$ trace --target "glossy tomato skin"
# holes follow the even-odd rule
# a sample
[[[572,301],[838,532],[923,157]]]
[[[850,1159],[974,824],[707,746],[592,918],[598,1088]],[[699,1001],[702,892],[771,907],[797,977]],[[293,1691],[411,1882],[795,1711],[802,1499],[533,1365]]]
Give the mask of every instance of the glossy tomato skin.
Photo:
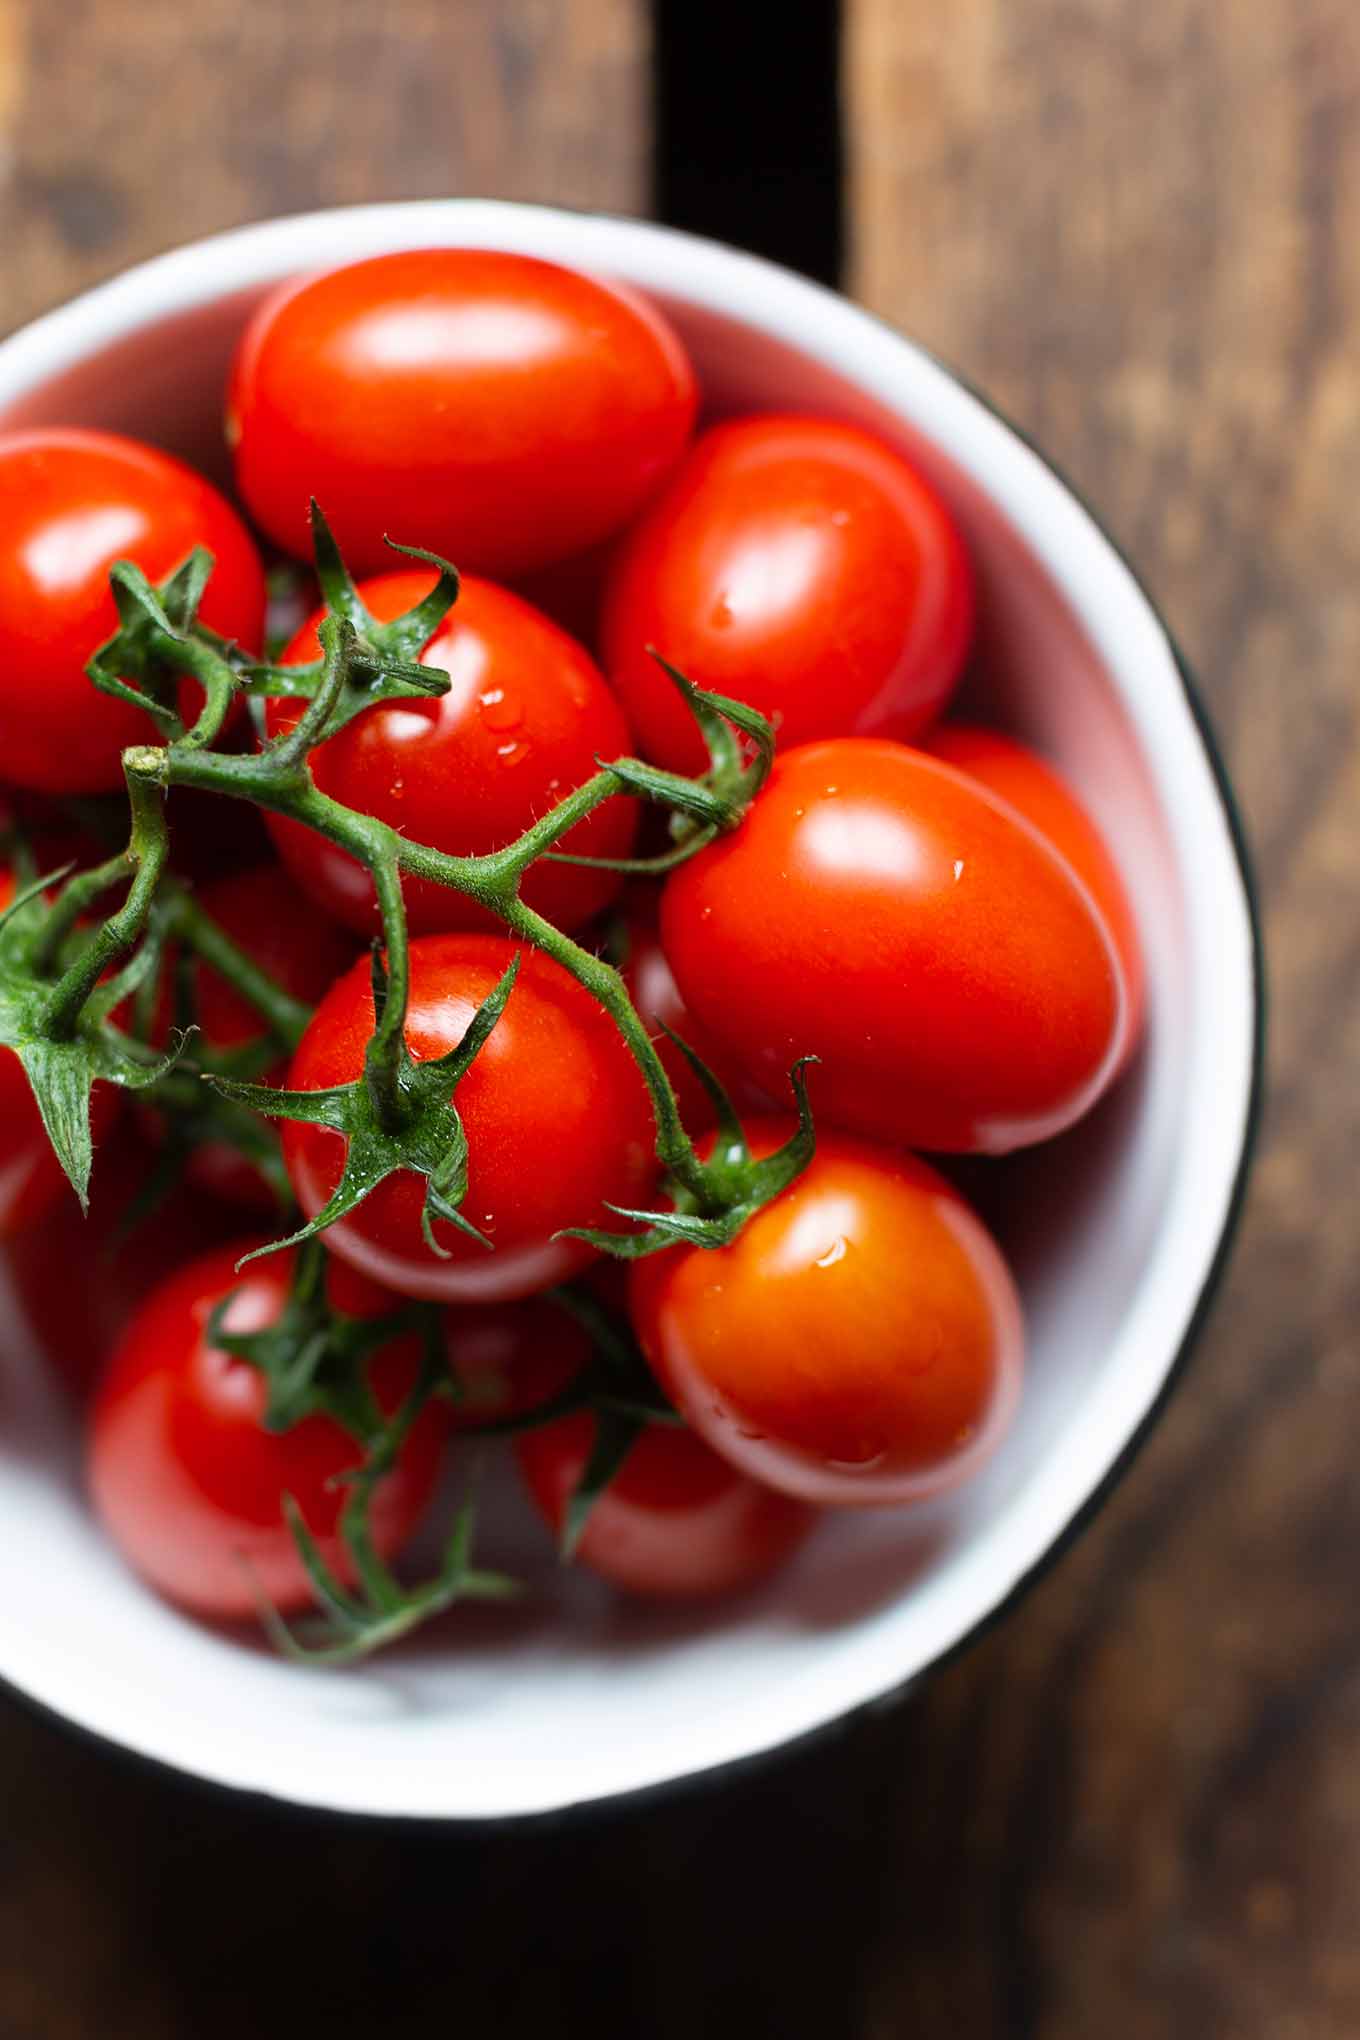
[[[453,1426],[461,1431],[518,1418],[558,1395],[591,1362],[592,1342],[584,1327],[566,1311],[547,1298],[531,1297],[515,1303],[479,1308],[452,1308],[444,1314],[449,1360],[459,1397],[453,1408]]]
[[[225,1240],[240,1226],[240,1216],[189,1186],[181,1186],[143,1222],[126,1226],[127,1210],[155,1167],[155,1155],[125,1119],[96,1150],[87,1215],[72,1194],[59,1198],[39,1225],[29,1226],[6,1243],[5,1262],[25,1318],[45,1359],[75,1401],[83,1404],[128,1321],[151,1290],[184,1261]]]
[[[68,1199],[76,1210],[78,1206],[44,1128],[38,1106],[19,1056],[12,1048],[0,1044],[0,1241],[10,1237],[49,1215],[56,1206]],[[91,1136],[97,1150],[110,1133],[121,1109],[121,1092],[107,1083],[95,1084],[90,1095]],[[0,868],[0,913],[14,897],[13,872]]]
[[[931,732],[921,746],[933,756],[969,775],[1018,811],[1063,856],[1089,890],[1105,921],[1122,965],[1127,1001],[1123,1059],[1131,1055],[1140,1037],[1146,1008],[1146,972],[1136,918],[1120,872],[1094,820],[1059,773],[1041,756],[1005,733],[976,725],[946,724]]]
[[[314,1005],[353,960],[356,944],[298,890],[276,864],[265,864],[215,881],[201,888],[199,900],[212,919],[294,999]],[[256,1009],[219,974],[199,960],[190,972],[195,1015],[203,1046],[210,1052],[243,1048],[266,1033]],[[277,1207],[268,1183],[239,1152],[224,1143],[206,1142],[194,1149],[186,1171],[196,1185],[245,1208],[268,1213]],[[287,1071],[287,1057],[252,1078],[261,1083],[280,1085]],[[167,980],[160,1015],[162,1034],[168,1034],[173,1018],[173,993]]]
[[[524,255],[467,249],[436,249],[380,256],[284,287],[255,313],[237,351],[228,400],[228,426],[242,495],[262,527],[291,553],[309,557],[308,498],[319,499],[353,571],[374,572],[390,562],[385,535],[435,550],[464,570],[509,578],[579,552],[622,524],[665,477],[689,436],[698,399],[693,371],[674,331],[653,307],[626,290]]]
[[[628,754],[632,743],[624,717],[586,651],[537,609],[491,582],[465,577],[456,606],[424,649],[422,663],[449,673],[453,685],[445,696],[373,707],[310,756],[319,788],[344,804],[387,821],[408,837],[454,854],[477,854],[506,846],[597,770],[597,762]],[[372,882],[366,870],[324,838],[286,818],[270,816],[271,832],[296,878],[327,910],[367,936],[380,928]],[[575,928],[616,895],[622,880],[615,873],[540,861],[526,875],[521,897],[559,926]],[[418,933],[494,928],[493,916],[456,890],[406,876],[404,886],[409,925]],[[637,824],[636,802],[614,798],[575,828],[561,846],[576,855],[628,857]],[[360,592],[379,621],[389,621],[414,607],[434,585],[429,572],[388,574],[363,583]],[[308,663],[320,654],[316,617],[300,632],[284,654],[284,664]],[[270,702],[267,728],[272,736],[294,727],[306,704],[294,698]]]
[[[188,1263],[153,1292],[127,1327],[97,1393],[90,1417],[89,1481],[97,1511],[122,1553],[162,1594],[201,1615],[226,1619],[253,1614],[259,1593],[283,1612],[305,1607],[313,1598],[282,1509],[291,1494],[327,1560],[344,1579],[353,1573],[336,1533],[346,1493],[338,1478],[362,1462],[362,1449],[334,1419],[314,1414],[281,1434],[264,1430],[265,1384],[256,1368],[214,1346],[206,1333],[211,1312],[229,1294],[228,1330],[251,1331],[274,1321],[286,1302],[292,1256],[280,1254],[235,1270],[252,1241],[221,1248]],[[377,1490],[371,1523],[377,1550],[391,1558],[410,1535],[434,1489],[446,1427],[436,1405],[418,1417],[391,1473]],[[370,1363],[370,1382],[383,1409],[394,1410],[413,1385],[419,1368],[419,1340],[409,1335],[380,1350]]]
[[[814,1509],[743,1476],[689,1429],[654,1424],[640,1434],[611,1484],[594,1503],[574,1560],[629,1594],[662,1601],[706,1599],[756,1584],[792,1555],[817,1521]],[[515,1442],[516,1457],[529,1494],[553,1531],[560,1531],[569,1500],[587,1460],[595,1432],[595,1417],[586,1411],[522,1433]]]
[[[905,1152],[825,1133],[810,1166],[781,1196],[749,1220],[732,1246],[707,1253],[685,1247],[641,1260],[631,1270],[630,1307],[643,1350],[673,1401],[707,1443],[743,1472],[792,1495],[823,1505],[857,1506],[918,1501],[960,1483],[985,1460],[1008,1428],[1018,1397],[1024,1357],[1020,1304],[1001,1254],[969,1208],[938,1172]],[[755,1154],[769,1153],[791,1131],[791,1121],[755,1121],[748,1130]]]
[[[621,967],[632,1000],[652,1035],[659,1056],[673,1087],[684,1125],[693,1136],[716,1124],[716,1113],[710,1096],[685,1056],[664,1031],[668,1028],[698,1053],[739,1109],[771,1110],[770,1104],[725,1046],[710,1037],[686,1009],[662,947],[657,922],[657,900],[639,888],[627,902],[622,923],[625,955]]]
[[[120,558],[130,558],[158,583],[201,544],[217,561],[201,605],[201,618],[219,633],[259,651],[266,594],[261,563],[246,529],[223,497],[189,468],[152,447],[116,435],[68,428],[39,428],[0,434],[0,641],[5,647],[4,775],[21,786],[57,793],[89,793],[122,787],[121,752],[127,745],[158,740],[150,717],[94,689],[83,667],[118,624],[107,571]],[[193,713],[202,695],[186,682],[185,712]]]
[[[777,760],[769,783],[738,829],[673,874],[662,899],[662,941],[686,1005],[772,1091],[797,1056],[817,1055],[808,1083],[819,1122],[926,1149],[1000,1152],[1054,1135],[1082,1115],[1104,1090],[1118,1064],[1127,1024],[1123,976],[1105,926],[1065,862],[1013,811],[955,769],[895,743],[846,740],[806,746]]]
[[[560,966],[536,952],[524,951],[517,983],[483,1048],[457,1090],[457,1103],[470,1147],[465,1215],[494,1243],[491,1253],[439,1220],[433,1231],[450,1258],[431,1255],[419,1228],[426,1181],[405,1171],[384,1180],[351,1215],[327,1229],[331,1251],[396,1291],[448,1302],[501,1303],[559,1283],[591,1261],[594,1251],[579,1241],[553,1239],[566,1226],[613,1225],[606,1202],[637,1208],[655,1177],[653,1123],[644,1082],[608,1015]],[[413,941],[406,1041],[420,1061],[452,1051],[517,951],[499,937],[449,934]],[[359,1075],[374,1021],[369,965],[365,958],[340,979],[322,1002],[292,1064],[289,1087],[312,1090],[352,1081]],[[285,1162],[298,1199],[309,1217],[321,1208],[337,1184],[343,1164],[343,1137],[328,1129],[289,1121],[283,1128]]]
[[[971,640],[974,606],[971,567],[953,521],[929,484],[895,452],[859,429],[824,419],[772,416],[723,423],[703,433],[664,492],[618,549],[605,587],[601,631],[602,658],[646,755],[675,770],[701,770],[706,756],[692,717],[646,648],[652,644],[697,684],[751,704],[775,722],[781,748],[832,735],[916,736],[939,714],[955,685]]]

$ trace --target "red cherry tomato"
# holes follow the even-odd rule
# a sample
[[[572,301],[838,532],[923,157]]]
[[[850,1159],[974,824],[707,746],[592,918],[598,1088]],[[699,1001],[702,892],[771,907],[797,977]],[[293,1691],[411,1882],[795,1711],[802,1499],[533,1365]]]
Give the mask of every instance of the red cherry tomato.
[[[0,1240],[8,1237],[50,1214],[55,1206],[69,1199],[73,1208],[79,1210],[45,1129],[29,1080],[16,1051],[0,1044]],[[102,1082],[93,1087],[90,1097],[90,1130],[96,1149],[109,1134],[118,1115],[122,1097],[116,1088]],[[14,897],[13,872],[0,868],[0,913]]]
[[[245,528],[225,500],[196,473],[158,450],[118,436],[63,427],[0,433],[0,641],[5,648],[3,707],[5,775],[21,785],[53,792],[84,793],[122,786],[121,751],[128,745],[156,740],[154,724],[142,712],[97,691],[84,673],[85,663],[118,626],[107,574],[114,561],[131,558],[155,583],[163,579],[199,545],[212,552],[217,563],[201,604],[200,617],[220,634],[259,650],[266,595],[260,561]],[[193,713],[201,694],[186,682],[186,712]]]
[[[706,756],[692,717],[646,647],[654,646],[695,683],[755,706],[776,723],[781,748],[832,735],[915,736],[939,714],[957,679],[972,636],[973,590],[969,561],[949,513],[923,478],[893,451],[857,428],[808,417],[756,417],[716,426],[701,437],[666,490],[620,547],[606,585],[601,636],[603,661],[646,755],[675,770],[701,770]]]
[[[912,1502],[956,1484],[974,1471],[1004,1435],[1018,1396],[1024,1346],[1019,1302],[1001,1254],[971,1210],[941,1176],[911,1155],[831,1134],[822,1137],[811,1165],[783,1194],[749,1220],[731,1247],[710,1251],[682,1247],[637,1262],[631,1274],[631,1310],[644,1352],[682,1414],[734,1467],[787,1493],[824,1505]],[[788,1136],[789,1124],[766,1120],[749,1128],[753,1153],[763,1156]]]
[[[199,896],[203,908],[222,929],[294,999],[315,1004],[353,959],[355,944],[304,897],[275,865],[246,870],[203,887]],[[191,971],[194,1011],[203,1046],[210,1052],[242,1048],[267,1032],[255,1008],[217,972],[198,960]],[[226,1144],[209,1142],[198,1147],[190,1158],[187,1173],[197,1185],[231,1201],[264,1212],[275,1210],[275,1198],[267,1182],[243,1155]],[[286,1057],[251,1078],[262,1083],[280,1085],[287,1071]],[[173,993],[167,977],[161,1008],[161,1036],[167,1036],[173,1016]]]
[[[981,782],[992,793],[1008,802],[1058,850],[1085,884],[1104,917],[1122,966],[1128,1003],[1125,1054],[1131,1053],[1140,1035],[1145,1009],[1145,969],[1136,919],[1120,873],[1096,825],[1059,773],[1034,751],[998,731],[971,725],[944,725],[932,733],[922,746],[932,755]]]
[[[586,652],[551,621],[512,593],[466,577],[455,608],[424,649],[421,662],[449,673],[453,685],[447,695],[371,708],[310,756],[319,787],[342,803],[389,822],[410,838],[459,855],[503,848],[597,770],[597,761],[627,754],[632,742],[621,712]],[[373,888],[368,872],[320,835],[282,817],[269,818],[276,843],[297,878],[327,909],[366,935],[379,928]],[[526,875],[522,897],[561,927],[577,927],[614,897],[622,880],[611,872],[540,861]],[[457,891],[406,877],[404,884],[409,923],[416,932],[491,928],[493,917]],[[571,832],[561,847],[577,855],[628,857],[636,827],[636,802],[614,798]],[[370,580],[360,590],[374,615],[387,622],[413,607],[433,586],[431,574],[402,572]],[[318,617],[303,629],[284,653],[284,664],[308,663],[319,655]],[[268,704],[268,730],[273,736],[296,725],[306,703],[282,697]]]
[[[662,1600],[700,1599],[733,1591],[762,1579],[793,1553],[816,1521],[815,1511],[742,1475],[687,1429],[660,1424],[647,1427],[635,1441],[613,1481],[595,1502],[575,1554],[577,1561],[624,1591],[646,1598]],[[515,1441],[516,1458],[531,1497],[552,1529],[560,1531],[569,1500],[584,1469],[594,1436],[596,1418],[587,1411],[523,1433]]]
[[[626,953],[621,968],[634,1004],[653,1036],[659,1057],[674,1089],[684,1125],[692,1135],[713,1126],[716,1112],[708,1093],[684,1055],[662,1030],[667,1027],[697,1052],[739,1107],[769,1111],[769,1102],[725,1048],[710,1037],[685,1008],[660,941],[656,919],[657,901],[639,889],[629,900],[623,928]]]
[[[636,1208],[655,1175],[651,1108],[641,1076],[608,1015],[557,963],[527,951],[506,1007],[456,1094],[470,1152],[464,1214],[493,1244],[490,1253],[441,1220],[433,1228],[447,1259],[432,1254],[420,1231],[426,1179],[403,1171],[383,1180],[353,1213],[327,1229],[326,1241],[335,1253],[397,1291],[452,1302],[501,1302],[562,1282],[594,1257],[580,1241],[553,1239],[565,1227],[613,1224],[605,1202]],[[516,947],[502,938],[465,935],[421,937],[411,944],[406,1043],[419,1061],[451,1052],[510,963]],[[320,1006],[294,1060],[288,1085],[310,1090],[348,1083],[360,1075],[375,1016],[366,958],[337,982]],[[324,1127],[286,1121],[283,1154],[299,1202],[310,1217],[323,1206],[341,1178],[344,1137]]]
[[[155,1157],[126,1121],[96,1150],[87,1216],[72,1195],[59,1198],[39,1225],[29,1226],[7,1243],[5,1259],[23,1312],[43,1354],[75,1400],[84,1401],[124,1327],[151,1289],[191,1256],[226,1240],[241,1222],[238,1215],[183,1185],[142,1222],[126,1226],[127,1210],[155,1166]]]
[[[480,1308],[449,1309],[445,1317],[450,1366],[461,1395],[452,1412],[455,1428],[466,1429],[516,1418],[551,1400],[589,1364],[592,1349],[589,1334],[568,1312],[547,1299],[530,1298],[518,1303]]]
[[[691,429],[698,395],[693,372],[676,334],[656,310],[630,292],[526,256],[469,249],[436,249],[382,256],[284,287],[256,311],[239,346],[227,405],[241,493],[260,524],[289,551],[308,556],[308,497],[318,498],[354,571],[372,572],[390,560],[385,535],[434,549],[466,570],[510,577],[575,553],[624,523],[671,469]]]
[[[770,1091],[800,1054],[822,1058],[808,1078],[819,1121],[930,1149],[999,1152],[1052,1135],[1080,1117],[1107,1086],[1122,1052],[1127,1020],[1122,974],[1104,924],[1066,863],[1006,806],[952,768],[896,743],[845,740],[804,747],[777,760],[770,781],[739,828],[674,873],[663,896],[662,939],[685,1003]]]
[[[282,1254],[235,1271],[250,1242],[205,1253],[162,1283],[139,1309],[115,1351],[92,1408],[88,1472],[96,1508],[124,1557],[164,1594],[199,1614],[223,1618],[249,1616],[260,1593],[281,1611],[308,1605],[311,1591],[282,1508],[291,1495],[327,1560],[344,1580],[353,1576],[336,1532],[346,1493],[340,1477],[363,1462],[363,1449],[334,1419],[316,1414],[277,1434],[263,1428],[266,1386],[258,1369],[214,1346],[206,1332],[212,1311],[229,1294],[228,1331],[261,1329],[277,1317],[286,1301],[292,1256]],[[445,1424],[433,1405],[416,1420],[391,1473],[376,1490],[371,1522],[376,1549],[391,1558],[407,1540],[434,1489]],[[419,1339],[409,1335],[380,1350],[370,1363],[370,1381],[381,1408],[391,1413],[413,1386],[419,1367]]]

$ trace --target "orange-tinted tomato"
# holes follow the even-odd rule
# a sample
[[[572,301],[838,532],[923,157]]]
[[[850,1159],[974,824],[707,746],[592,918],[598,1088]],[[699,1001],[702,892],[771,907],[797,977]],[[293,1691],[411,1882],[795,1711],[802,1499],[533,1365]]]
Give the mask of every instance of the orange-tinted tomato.
[[[841,1505],[910,1502],[955,1485],[974,1471],[1003,1435],[1017,1402],[1024,1338],[1018,1299],[1001,1255],[978,1219],[938,1173],[908,1154],[835,1135],[823,1135],[810,1166],[785,1192],[749,1220],[732,1246],[712,1251],[677,1247],[633,1265],[630,1306],[643,1350],[675,1404],[706,1441],[742,1472],[814,1503]],[[769,1153],[791,1130],[783,1121],[763,1121],[748,1129],[755,1154]]]

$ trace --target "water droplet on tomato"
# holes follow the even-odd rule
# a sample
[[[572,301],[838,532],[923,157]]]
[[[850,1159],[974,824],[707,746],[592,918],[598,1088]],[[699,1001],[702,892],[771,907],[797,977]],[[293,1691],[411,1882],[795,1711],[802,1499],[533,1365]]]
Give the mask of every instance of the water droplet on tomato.
[[[477,696],[485,726],[494,731],[508,731],[518,727],[523,722],[523,704],[516,692],[494,685]]]
[[[838,1236],[831,1246],[816,1259],[814,1265],[819,1268],[830,1268],[845,1258],[849,1248],[849,1241],[843,1236]]]
[[[734,611],[727,597],[723,595],[718,598],[711,611],[709,620],[712,627],[722,629],[730,627],[734,621]]]
[[[529,754],[530,747],[527,743],[514,739],[497,746],[496,754],[506,767],[512,767],[523,761]]]

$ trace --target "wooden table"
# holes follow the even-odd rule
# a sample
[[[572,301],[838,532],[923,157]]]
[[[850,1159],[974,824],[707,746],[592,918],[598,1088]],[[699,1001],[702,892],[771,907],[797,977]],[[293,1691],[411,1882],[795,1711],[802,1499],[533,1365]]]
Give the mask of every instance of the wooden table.
[[[6,2040],[212,2040],[279,2033],[688,2036],[702,2030],[878,2040],[904,2034],[1146,2040],[1182,2034],[1349,2040],[1360,2030],[1360,1513],[1356,1226],[1360,961],[1352,884],[1360,816],[1360,26],[1351,0],[851,0],[843,63],[849,287],[934,345],[995,394],[1092,496],[1163,599],[1203,677],[1257,843],[1275,982],[1273,1094],[1247,1222],[1218,1314],[1169,1417],[1100,1522],[1016,1616],[909,1706],[734,1789],[569,1832],[448,1842],[269,1818],[133,1772],[6,1707],[0,1715],[0,2029]],[[471,190],[645,209],[649,194],[649,14],[639,0],[301,0],[0,0],[0,327],[147,252],[248,216],[356,198]],[[711,25],[712,50],[676,72],[689,101],[661,100],[672,163],[657,185],[703,213],[706,161],[734,163],[732,110],[750,93],[753,188],[788,231],[780,190],[814,189],[836,140],[792,122],[777,155],[779,52],[761,69]],[[827,101],[833,81],[804,74],[787,89]],[[687,15],[661,8],[669,63]]]

